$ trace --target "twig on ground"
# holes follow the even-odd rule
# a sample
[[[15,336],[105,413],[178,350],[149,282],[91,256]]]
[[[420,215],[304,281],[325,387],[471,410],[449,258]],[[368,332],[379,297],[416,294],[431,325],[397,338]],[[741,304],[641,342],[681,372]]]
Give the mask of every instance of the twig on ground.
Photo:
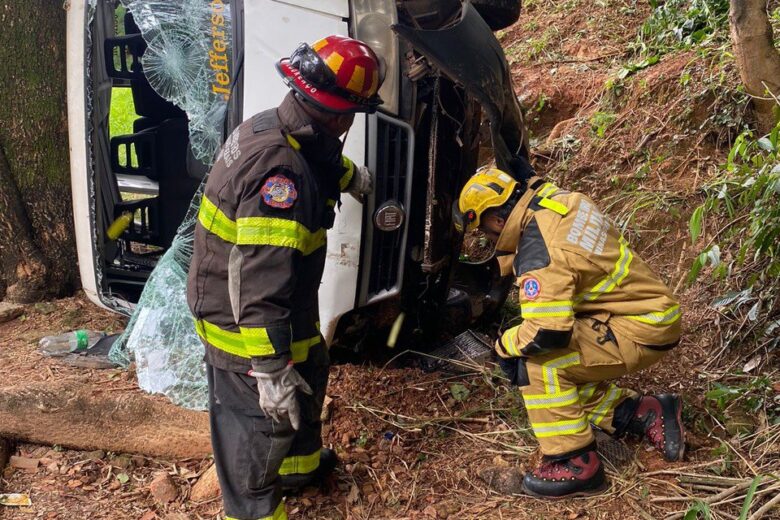
[[[758,520],[764,517],[767,512],[774,507],[780,506],[780,491],[772,498],[762,506],[753,513],[747,520]]]

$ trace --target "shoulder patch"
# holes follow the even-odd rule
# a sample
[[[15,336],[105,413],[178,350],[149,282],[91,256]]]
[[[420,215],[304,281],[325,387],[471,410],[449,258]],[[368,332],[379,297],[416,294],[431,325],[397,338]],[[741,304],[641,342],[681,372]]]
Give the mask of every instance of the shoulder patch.
[[[526,227],[521,238],[513,266],[517,277],[527,272],[532,271],[546,267],[550,264],[550,258],[547,247],[538,225],[536,218],[534,216]]]
[[[270,177],[265,181],[261,189],[261,194],[263,202],[268,206],[280,209],[287,209],[293,206],[298,197],[298,193],[294,182],[289,178],[281,174],[277,174]]]
[[[532,301],[536,299],[540,295],[541,291],[541,285],[537,278],[530,276],[522,279],[522,286],[524,295],[526,299]]]

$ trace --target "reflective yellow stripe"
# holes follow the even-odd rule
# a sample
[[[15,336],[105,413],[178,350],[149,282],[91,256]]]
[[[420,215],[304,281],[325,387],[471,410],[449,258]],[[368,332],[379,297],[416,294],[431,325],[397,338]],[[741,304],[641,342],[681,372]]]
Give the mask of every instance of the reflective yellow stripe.
[[[224,330],[218,326],[203,320],[196,320],[195,323],[197,333],[200,337],[214,347],[234,355],[245,358],[252,357],[247,354],[242,333]]]
[[[558,370],[580,364],[580,356],[578,352],[574,352],[569,354],[553,359],[542,364],[543,374],[543,381],[545,385],[545,390],[547,394],[556,394],[561,392],[558,376]]]
[[[515,333],[517,329],[516,327],[513,327],[504,332],[502,336],[502,343],[505,349],[510,356],[518,357],[522,355],[515,343]]]
[[[305,474],[313,472],[319,467],[320,461],[320,450],[318,449],[317,451],[308,455],[285,457],[279,471],[279,475],[301,474]]]
[[[292,361],[296,364],[307,360],[310,348],[320,343],[320,336],[319,335],[306,339],[294,341],[290,347]]]
[[[521,314],[524,319],[533,318],[570,317],[574,316],[573,301],[552,301],[550,302],[521,304]]]
[[[579,391],[578,391],[581,404],[587,404],[587,403],[593,395],[598,385],[597,383],[589,383],[579,388]]]
[[[551,183],[546,183],[537,193],[536,197],[539,197],[538,205],[544,208],[549,209],[563,216],[567,215],[570,209],[562,203],[549,199],[551,195],[558,191],[557,187]]]
[[[257,518],[256,520],[288,520],[288,517],[286,513],[284,502],[280,502],[273,514],[274,515]],[[224,520],[240,520],[234,517],[226,516]]]
[[[328,66],[334,73],[338,74],[339,71],[344,61],[344,57],[339,54],[335,52],[333,52],[324,60]]]
[[[292,136],[288,134],[286,136],[287,141],[294,150],[298,151],[302,148],[301,147],[300,143]]]
[[[328,45],[328,43],[329,43],[327,38],[324,38],[312,44],[312,46],[311,46],[314,51],[318,52]]]
[[[580,398],[576,387],[565,391],[548,394],[543,394],[523,395],[523,399],[525,403],[526,409],[539,409],[556,408],[570,405],[578,402]]]
[[[342,164],[346,171],[342,176],[339,182],[340,187],[340,191],[346,190],[350,183],[354,174],[354,169],[355,167],[353,161],[346,156],[342,155]]]
[[[549,209],[563,216],[567,215],[569,211],[568,207],[561,203],[547,198],[543,198],[538,201],[539,206]]]
[[[216,325],[203,320],[195,320],[197,334],[214,347],[234,355],[245,358],[269,355],[276,353],[266,328],[260,328],[240,327],[240,332],[225,330]],[[306,360],[310,349],[321,342],[321,335],[292,342],[290,348],[292,361],[298,363]]]
[[[545,183],[542,187],[537,194],[537,196],[543,198],[547,197],[551,195],[557,191],[557,187],[551,183]]]
[[[365,83],[365,68],[356,64],[353,73],[346,87],[347,90],[352,92],[356,94],[360,94],[364,91]]]
[[[322,228],[313,232],[301,223],[286,219],[267,217],[242,217],[235,221],[226,216],[218,207],[205,196],[203,196],[198,215],[199,221],[206,230],[218,236],[225,241],[241,245],[268,245],[298,249],[305,255],[310,254],[326,244],[326,230]]]
[[[237,234],[236,243],[240,245],[268,245],[294,248],[306,255],[310,254],[326,244],[326,232],[324,227],[313,233],[304,225],[294,221],[285,219],[268,217],[242,217],[237,220]]]
[[[588,420],[585,416],[576,419],[551,422],[531,423],[534,433],[537,438],[543,438],[567,435],[574,435],[580,433],[588,428]]]
[[[204,195],[202,198],[198,214],[198,219],[201,224],[208,231],[231,243],[235,243],[237,231],[236,228],[236,222],[228,217],[211,201]]]
[[[619,240],[620,244],[620,255],[611,274],[597,283],[593,288],[575,298],[575,303],[581,302],[582,300],[593,301],[603,294],[611,292],[623,282],[629,273],[630,269],[630,265],[633,259],[633,255],[624,237],[621,236]]]
[[[597,426],[602,422],[605,417],[614,407],[616,401],[622,393],[622,390],[614,385],[610,385],[610,389],[605,395],[596,409],[592,412],[588,414],[588,420],[593,424]]]
[[[624,317],[640,322],[657,326],[662,326],[671,324],[680,319],[681,315],[680,305],[675,305],[662,312],[653,312],[641,315],[630,315]]]
[[[240,332],[246,348],[246,353],[250,356],[260,356],[271,355],[275,353],[275,350],[269,336],[266,328],[254,327],[240,327]]]

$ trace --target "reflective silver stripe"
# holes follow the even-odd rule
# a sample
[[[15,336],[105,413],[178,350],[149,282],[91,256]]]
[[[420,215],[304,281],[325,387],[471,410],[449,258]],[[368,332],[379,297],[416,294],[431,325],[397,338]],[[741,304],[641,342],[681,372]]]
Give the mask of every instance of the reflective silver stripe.
[[[599,383],[589,383],[579,388],[579,399],[582,404],[586,404],[594,394],[597,387]]]
[[[626,316],[627,318],[644,323],[655,325],[667,325],[673,323],[679,319],[681,315],[681,310],[679,305],[675,305],[662,312],[653,312],[641,315],[636,315]]]
[[[598,283],[586,293],[579,295],[575,298],[575,302],[579,303],[583,300],[592,301],[596,299],[603,294],[613,291],[616,287],[620,285],[629,273],[631,263],[633,259],[633,254],[628,246],[627,242],[621,235],[620,240],[620,255],[618,260],[612,273]]]
[[[573,301],[549,301],[551,302],[533,303],[529,303],[521,304],[521,314],[524,319],[535,318],[568,317],[574,315]]]
[[[615,402],[620,396],[622,392],[622,390],[614,385],[610,385],[610,389],[601,401],[601,402],[594,412],[588,414],[588,418],[591,423],[598,426],[603,420],[608,412],[612,409]]]
[[[527,409],[554,408],[569,405],[579,401],[579,395],[576,387],[568,390],[554,394],[548,394],[524,395],[523,398]]]
[[[588,428],[588,422],[585,416],[576,419],[542,423],[532,423],[531,425],[536,436],[541,438],[562,435],[573,435],[581,432]]]
[[[549,361],[543,364],[542,366],[544,370],[543,375],[545,386],[545,390],[547,394],[555,394],[560,392],[560,387],[557,374],[558,369],[578,365],[580,362],[580,353],[574,352]]]

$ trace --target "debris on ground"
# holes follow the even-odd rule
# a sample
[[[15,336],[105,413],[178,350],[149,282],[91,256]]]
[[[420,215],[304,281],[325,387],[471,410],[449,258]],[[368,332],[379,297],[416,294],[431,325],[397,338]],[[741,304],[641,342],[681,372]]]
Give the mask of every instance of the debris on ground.
[[[0,302],[0,323],[4,323],[16,319],[24,313],[24,308],[22,305],[5,302]]]
[[[205,502],[221,495],[221,491],[216,470],[216,465],[212,464],[198,479],[194,486],[192,488],[190,495],[190,500],[197,502]]]
[[[30,499],[28,495],[19,493],[12,493],[10,494],[0,494],[0,505],[4,506],[15,507],[28,507],[32,505],[32,501]]]

